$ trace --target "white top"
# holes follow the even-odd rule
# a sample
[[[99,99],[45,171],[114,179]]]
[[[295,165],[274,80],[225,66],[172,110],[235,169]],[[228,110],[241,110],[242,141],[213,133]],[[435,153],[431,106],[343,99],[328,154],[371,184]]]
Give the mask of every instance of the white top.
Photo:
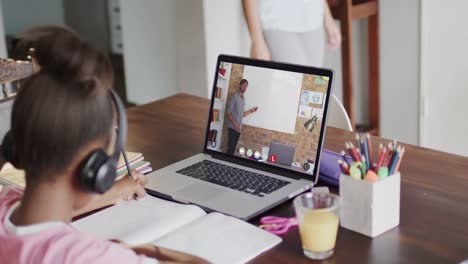
[[[20,205],[20,202],[16,202],[14,205],[9,208],[4,219],[3,224],[8,233],[18,236],[25,236],[47,230],[66,225],[66,223],[58,221],[53,221],[36,224],[25,226],[17,226],[12,223],[10,219],[12,214],[16,208]],[[158,260],[146,257],[144,257],[144,264],[158,264],[159,262]]]
[[[259,0],[259,7],[260,19],[263,30],[276,30],[290,32],[305,32],[317,29],[323,26],[324,14],[324,0]]]
[[[14,234],[18,236],[25,236],[27,235],[37,233],[46,230],[61,226],[66,225],[64,222],[54,221],[47,222],[25,226],[17,226],[12,223],[10,219],[11,216],[14,211],[20,204],[21,203],[17,202],[12,206],[11,206],[6,215],[4,219],[4,223],[3,223],[5,228],[9,233]]]

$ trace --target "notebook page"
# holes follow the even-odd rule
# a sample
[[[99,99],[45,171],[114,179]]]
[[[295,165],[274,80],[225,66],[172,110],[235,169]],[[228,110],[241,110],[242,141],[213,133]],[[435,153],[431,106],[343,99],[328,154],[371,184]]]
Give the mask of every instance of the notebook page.
[[[164,200],[148,195],[137,201],[128,201],[108,208],[72,223],[73,226],[82,231],[92,234],[101,239],[119,239],[130,244],[138,244],[147,243],[156,239],[206,214],[201,208],[193,205],[184,205]]]
[[[206,259],[214,263],[244,263],[259,255],[263,252],[273,247],[281,242],[281,238],[265,231],[241,220],[218,213],[210,213],[181,228],[176,230],[151,243],[156,245],[189,253]]]
[[[0,171],[0,182],[6,183],[4,184],[7,185],[13,185],[17,187],[24,188],[26,184],[25,179],[25,173],[23,170],[19,170],[14,167],[10,163],[6,163]]]

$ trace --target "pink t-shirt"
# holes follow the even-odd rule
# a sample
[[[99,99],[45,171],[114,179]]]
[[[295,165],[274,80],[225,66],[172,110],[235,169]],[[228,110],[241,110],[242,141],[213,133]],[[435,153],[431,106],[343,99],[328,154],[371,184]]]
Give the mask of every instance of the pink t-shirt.
[[[52,222],[22,227],[16,227],[10,222],[9,217],[11,213],[11,208],[16,207],[19,203],[23,194],[21,190],[16,188],[7,187],[0,190],[0,263],[18,264],[31,263],[81,263],[85,264],[94,263],[156,263],[157,261],[138,255],[131,250],[122,247],[112,242],[100,240],[88,234],[82,232],[62,222]]]

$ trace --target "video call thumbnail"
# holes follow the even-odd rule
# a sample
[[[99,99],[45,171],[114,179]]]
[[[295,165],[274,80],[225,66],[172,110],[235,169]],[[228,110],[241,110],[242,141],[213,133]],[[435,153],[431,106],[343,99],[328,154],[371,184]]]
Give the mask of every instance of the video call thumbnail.
[[[253,66],[221,62],[219,67],[214,96],[214,103],[211,112],[207,148],[232,155],[304,173],[312,174],[314,169],[319,140],[326,95],[329,81],[328,77],[257,67]]]

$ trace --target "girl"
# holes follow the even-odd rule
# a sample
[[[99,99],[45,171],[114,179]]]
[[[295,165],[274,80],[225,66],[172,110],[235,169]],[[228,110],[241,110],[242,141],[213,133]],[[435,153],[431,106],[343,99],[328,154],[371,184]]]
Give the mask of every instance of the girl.
[[[22,45],[34,49],[34,57],[40,70],[24,83],[14,103],[12,114],[11,137],[15,151],[14,165],[26,171],[26,187],[23,193],[17,189],[5,188],[0,192],[0,263],[157,263],[158,259],[162,262],[206,263],[202,259],[150,245],[132,246],[99,240],[75,229],[69,225],[74,215],[107,204],[115,198],[136,193],[139,198],[144,195],[145,178],[141,176],[135,181],[126,178],[107,193],[98,197],[84,190],[78,179],[83,164],[92,153],[98,149],[105,149],[110,155],[114,150],[116,117],[109,90],[111,86],[113,73],[107,58],[74,33],[62,28],[42,27],[27,32],[23,37]]]
[[[76,48],[79,41],[82,41],[76,33],[63,27],[55,26],[39,26],[31,29],[20,35],[21,40],[18,44],[15,50],[16,56],[22,59],[28,54],[32,60],[34,71],[38,72],[41,67],[50,67],[54,62],[57,64],[69,64],[67,65],[58,65],[68,68],[72,71],[76,71],[77,76],[81,72],[88,75],[92,73],[107,87],[112,87],[113,77],[113,72],[112,67],[108,59],[102,54],[96,52],[94,60],[88,60],[88,63],[94,61],[96,65],[90,65],[84,66],[77,64],[81,61],[73,61],[69,59],[69,55],[72,54],[72,49]],[[75,216],[117,203],[121,200],[126,200],[130,197],[141,197],[145,195],[144,185],[146,182],[146,176],[136,173],[138,181],[133,181],[128,177],[124,177],[123,179],[116,182],[111,190],[103,195],[93,197],[93,201],[78,211],[73,211]],[[0,151],[0,171],[5,161]],[[34,54],[34,47],[40,47],[41,52]],[[63,51],[53,53],[56,48]],[[61,59],[57,56],[63,56]],[[82,70],[78,70],[81,66]]]

